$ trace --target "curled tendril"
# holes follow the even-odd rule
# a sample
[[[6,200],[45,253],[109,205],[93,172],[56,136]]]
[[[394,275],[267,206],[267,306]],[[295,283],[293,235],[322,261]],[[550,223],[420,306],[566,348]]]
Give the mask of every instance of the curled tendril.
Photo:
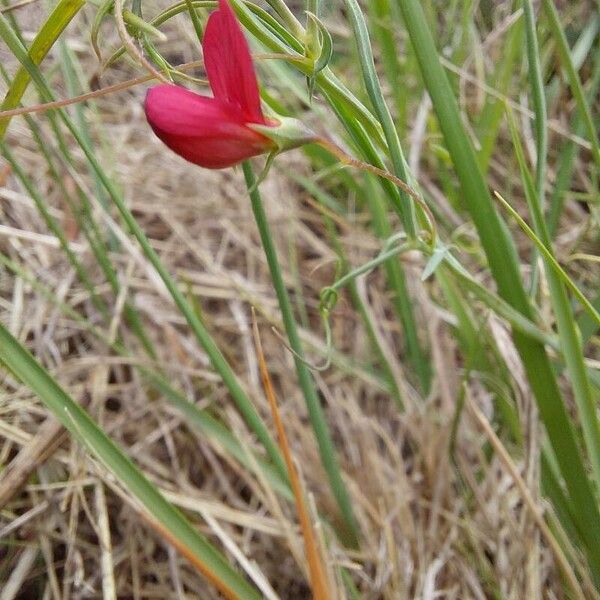
[[[319,312],[328,319],[329,318],[329,314],[334,308],[337,303],[339,296],[338,291],[332,286],[327,286],[322,289],[320,293],[320,299]]]
[[[296,359],[304,364],[311,370],[321,372],[327,370],[331,364],[333,348],[332,335],[329,319],[329,311],[323,311],[319,310],[321,317],[325,333],[325,342],[326,346],[325,359],[324,363],[320,365],[312,363],[302,356],[297,353],[293,348],[291,348],[284,338],[275,327],[271,327],[273,332],[284,346]]]

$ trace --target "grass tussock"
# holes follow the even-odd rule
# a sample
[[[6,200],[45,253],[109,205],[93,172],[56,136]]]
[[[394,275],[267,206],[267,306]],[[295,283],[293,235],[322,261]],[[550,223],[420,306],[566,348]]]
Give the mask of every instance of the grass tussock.
[[[3,143],[8,152],[0,166],[0,315],[3,324],[163,494],[261,596],[269,599],[332,598],[597,598],[594,562],[553,454],[529,375],[511,328],[519,329],[497,287],[428,94],[424,91],[418,61],[395,2],[363,2],[383,93],[406,155],[407,172],[434,216],[439,240],[471,276],[470,284],[416,246],[350,281],[329,313],[332,347],[328,348],[320,310],[323,289],[376,257],[407,216],[394,210],[393,191],[372,174],[343,165],[314,145],[279,156],[260,189],[302,343],[360,531],[359,545],[353,548],[322,463],[241,170],[210,171],[190,166],[153,137],[142,112],[146,83],[64,109],[93,142],[94,154],[199,320],[215,342],[275,441],[278,430],[260,378],[263,355],[256,352],[251,310],[255,311],[264,357],[302,492],[294,498],[259,442],[144,251],[133,238],[77,142],[51,111],[12,119]],[[0,416],[0,598],[218,598],[224,579],[205,567],[100,458],[65,430],[14,370],[3,371]],[[424,3],[429,25],[437,27],[438,48],[488,188],[499,191],[531,224],[531,217],[503,103],[509,103],[532,174],[536,164],[536,133],[521,11],[510,3]],[[546,176],[540,183],[554,255],[585,296],[598,308],[598,174],[585,121],[555,55],[556,43],[541,12],[538,48],[548,113]],[[534,308],[531,319],[544,342],[587,474],[591,471],[580,407],[574,394],[547,274],[530,238],[498,207],[516,245],[519,271]],[[86,6],[46,57],[41,70],[59,100],[146,74],[129,56],[121,57],[102,73],[89,39],[96,7]],[[258,45],[254,47],[262,84],[272,97],[350,153],[379,167],[337,120],[318,82],[309,105],[305,77]],[[587,99],[597,121],[598,25],[593,3],[580,1],[557,6]],[[372,106],[359,73],[356,40],[344,2],[324,3],[322,17],[335,43],[330,68],[365,105]],[[568,298],[595,409],[598,401],[598,326],[574,299]],[[168,40],[155,45],[173,66],[198,60],[198,41],[186,12],[161,27]],[[47,6],[38,2],[9,12],[27,44],[46,18]],[[223,427],[217,434],[184,411],[151,376],[160,373],[173,389]],[[120,45],[115,23],[109,14],[99,32],[104,60]],[[401,276],[418,335],[411,343],[398,298]],[[0,56],[10,82],[19,62],[0,44]],[[372,142],[384,165],[394,170],[384,142]],[[32,84],[22,100],[25,107],[41,101]],[[145,19],[168,6],[142,3]],[[72,255],[66,252],[49,222],[57,226]],[[297,15],[305,8],[288,3]]]

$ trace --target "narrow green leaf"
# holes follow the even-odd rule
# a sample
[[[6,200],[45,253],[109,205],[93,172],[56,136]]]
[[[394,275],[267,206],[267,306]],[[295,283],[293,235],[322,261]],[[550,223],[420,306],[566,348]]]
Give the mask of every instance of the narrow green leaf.
[[[85,0],[60,0],[42,26],[32,42],[28,55],[33,64],[39,65],[47,54],[66,27],[84,5]],[[31,79],[28,69],[22,66],[18,71],[8,92],[0,108],[2,111],[16,108],[19,104]],[[3,139],[10,122],[10,117],[0,119],[0,140]],[[6,19],[2,16],[5,26],[11,28]]]
[[[361,64],[363,79],[369,96],[384,132],[395,175],[406,183],[410,184],[404,155],[397,132],[390,113],[382,93],[375,67],[367,26],[361,9],[356,0],[345,0],[358,49],[358,54]],[[414,209],[414,201],[401,189],[400,194],[401,201],[397,208],[409,237],[414,237],[416,233],[416,219]]]
[[[553,0],[542,0],[542,4],[552,33],[556,42],[559,55],[565,69],[570,84],[571,90],[574,96],[590,141],[592,145],[592,152],[597,168],[600,168],[600,144],[590,107],[585,97],[582,84],[572,58],[569,46],[561,24],[559,15],[554,4]]]

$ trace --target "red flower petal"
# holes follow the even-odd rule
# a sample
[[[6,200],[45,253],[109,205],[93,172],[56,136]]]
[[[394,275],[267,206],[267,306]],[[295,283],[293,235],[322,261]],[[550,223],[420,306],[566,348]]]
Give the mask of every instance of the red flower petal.
[[[243,119],[233,111],[232,107],[215,99],[202,96],[181,87],[173,85],[160,85],[150,89],[146,95],[145,110],[147,119],[156,135],[170,148],[188,161],[206,168],[222,168],[234,165],[248,158],[265,152],[271,149],[273,143],[265,137],[245,126]]]
[[[219,9],[210,15],[205,29],[203,41],[204,62],[209,82],[215,98],[236,107],[244,116],[246,122],[266,124],[261,108],[257,80],[247,41],[232,9],[227,0],[219,0]]]

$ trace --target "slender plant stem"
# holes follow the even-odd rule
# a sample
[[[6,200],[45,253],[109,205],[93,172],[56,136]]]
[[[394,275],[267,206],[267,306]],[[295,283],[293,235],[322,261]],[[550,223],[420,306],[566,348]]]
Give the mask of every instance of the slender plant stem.
[[[366,89],[382,127],[391,159],[395,175],[405,183],[408,183],[408,173],[404,156],[399,137],[383,95],[376,71],[366,23],[361,8],[356,0],[346,0],[349,19],[352,25],[359,51],[358,53]],[[414,207],[407,194],[405,189],[401,189],[400,194],[402,201],[399,210],[405,229],[410,239],[415,237],[417,228]]]
[[[313,429],[318,443],[322,464],[329,478],[331,489],[336,499],[345,523],[346,532],[351,546],[357,546],[359,535],[349,495],[342,477],[323,409],[320,403],[311,373],[303,359],[303,350],[290,299],[283,278],[270,228],[251,164],[246,161],[242,166],[251,201],[253,211],[279,304],[284,325],[290,346],[294,353],[294,360],[299,383],[302,389]]]
[[[411,187],[386,171],[385,166],[367,133],[350,114],[331,103],[332,108],[337,114],[368,164],[361,161],[355,161],[336,145],[324,139],[319,140],[319,143],[344,163],[366,171],[383,178],[381,184],[387,198],[395,198],[395,205],[402,202],[399,188],[405,187],[404,191],[417,202],[422,202],[424,212],[426,204]],[[400,262],[390,262],[386,268],[388,283],[394,293],[393,302],[403,328],[405,336],[406,349],[414,371],[425,394],[429,391],[431,380],[431,367],[418,335],[416,318],[412,301],[409,295],[405,275]],[[392,228],[385,209],[375,202],[371,202],[370,207],[376,209],[373,215],[373,225],[377,236],[386,240],[392,233]],[[435,231],[435,220],[430,216],[432,236]]]
[[[597,487],[600,487],[600,429],[598,423],[596,403],[593,398],[589,380],[587,376],[581,343],[581,339],[563,281],[552,265],[557,262],[554,257],[551,242],[542,211],[541,202],[537,197],[534,185],[526,166],[524,154],[514,122],[511,118],[510,123],[517,158],[524,183],[526,197],[534,225],[536,235],[546,249],[543,255],[546,261],[546,275],[551,303],[556,317],[556,322],[566,364],[571,381],[573,393],[579,410],[581,423],[593,473]],[[588,306],[595,312],[589,301],[585,299]]]
[[[536,154],[537,152],[535,186],[538,199],[543,209],[545,204],[544,197],[544,187],[546,175],[547,135],[547,112],[544,88],[535,23],[534,9],[531,0],[524,0],[523,5],[526,27],[526,33],[528,64],[530,76],[535,117]]]
[[[534,9],[531,0],[523,0],[525,23],[528,71],[531,87],[535,118],[534,122],[535,130],[536,159],[535,174],[535,181],[536,195],[543,213],[545,209],[545,197],[544,190],[546,175],[547,141],[547,114],[546,101],[539,52],[539,46],[537,36]],[[530,284],[530,290],[533,296],[537,290],[539,278],[538,261],[538,252],[532,251],[532,264]]]
[[[267,0],[267,2],[274,10],[291,30],[291,31],[298,40],[303,40],[305,36],[305,31],[303,27],[284,1],[285,0]]]

